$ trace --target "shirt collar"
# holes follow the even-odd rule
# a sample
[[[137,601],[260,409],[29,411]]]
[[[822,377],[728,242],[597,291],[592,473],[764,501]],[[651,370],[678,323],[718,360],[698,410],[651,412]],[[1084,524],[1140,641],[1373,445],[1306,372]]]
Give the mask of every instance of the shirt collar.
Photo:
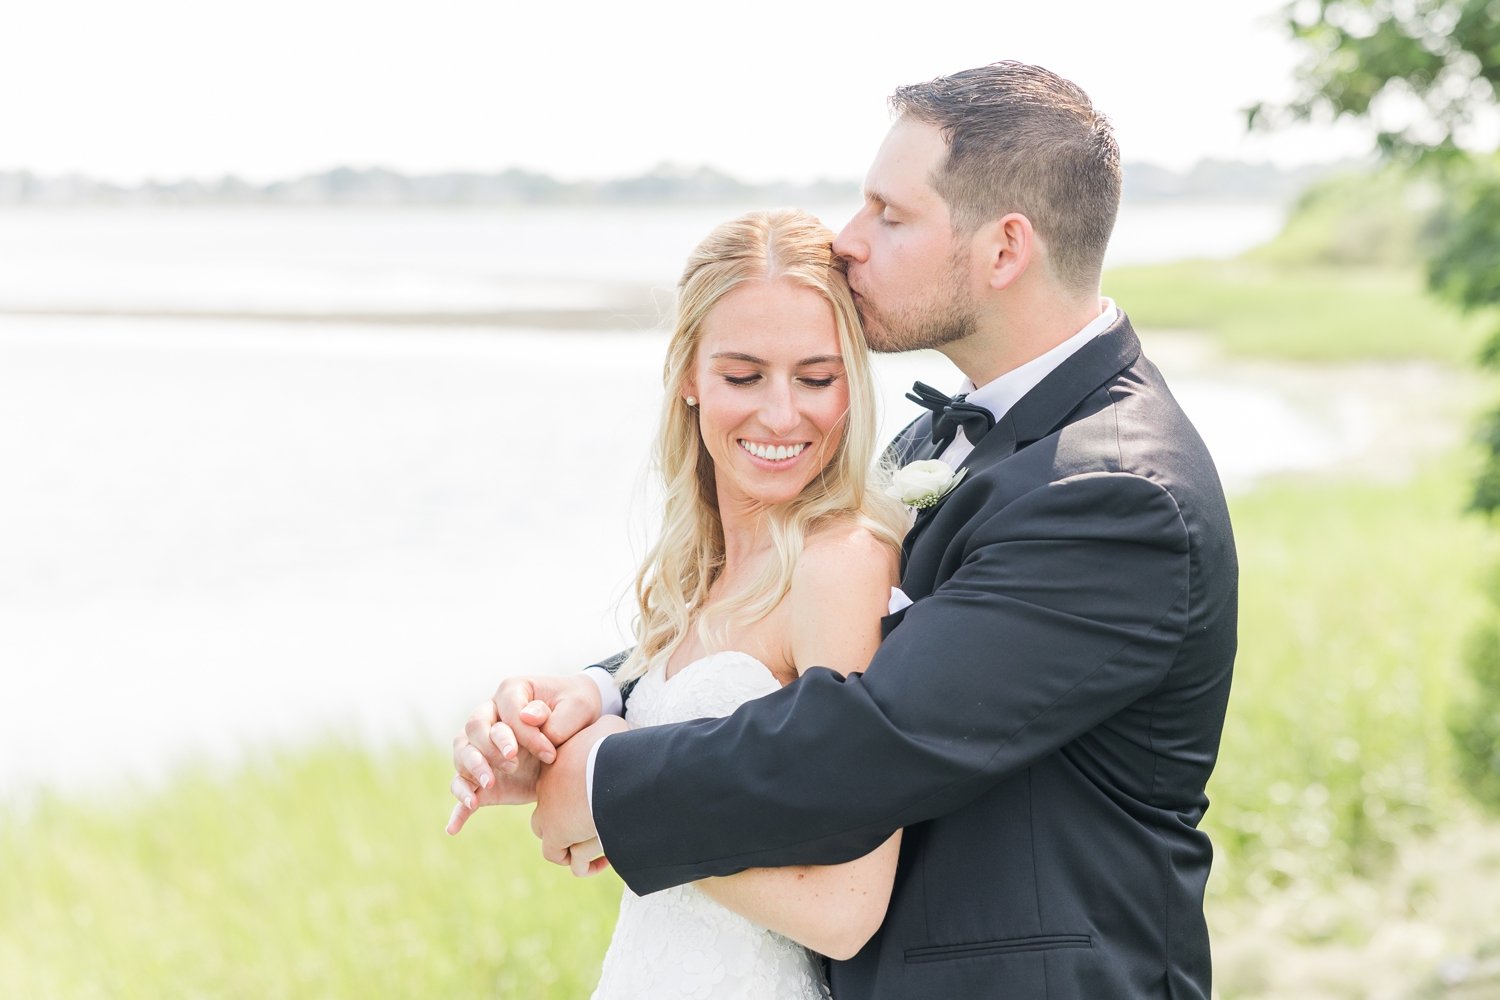
[[[1079,331],[1047,352],[977,388],[966,378],[960,391],[966,393],[966,401],[982,406],[989,410],[998,421],[1028,392],[1087,343],[1113,325],[1118,317],[1118,309],[1112,299],[1102,298],[1102,312]]]

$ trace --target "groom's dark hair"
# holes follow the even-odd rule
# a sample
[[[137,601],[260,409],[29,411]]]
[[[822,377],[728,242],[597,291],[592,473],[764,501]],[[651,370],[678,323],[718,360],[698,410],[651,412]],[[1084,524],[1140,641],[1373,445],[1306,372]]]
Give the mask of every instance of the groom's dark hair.
[[[1077,85],[1041,67],[1006,60],[898,89],[889,100],[894,114],[940,128],[950,149],[945,164],[931,182],[948,205],[957,231],[968,235],[981,225],[1014,211],[1026,216],[1048,248],[1048,255],[1060,280],[1083,289],[1097,283],[1118,210],[1121,188],[1120,155],[1109,120],[1094,109],[1086,93]]]

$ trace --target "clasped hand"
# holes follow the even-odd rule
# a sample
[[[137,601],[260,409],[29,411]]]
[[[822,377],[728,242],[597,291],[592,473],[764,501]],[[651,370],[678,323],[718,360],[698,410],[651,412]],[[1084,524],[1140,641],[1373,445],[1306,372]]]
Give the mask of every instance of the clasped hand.
[[[454,777],[450,787],[457,801],[446,830],[455,836],[476,810],[488,805],[538,803],[531,820],[533,832],[541,839],[544,859],[570,867],[576,875],[592,875],[607,866],[591,817],[587,796],[585,772],[590,749],[603,736],[628,728],[619,716],[601,716],[598,686],[581,674],[554,677],[523,677],[504,680],[493,697],[477,707],[453,742]]]

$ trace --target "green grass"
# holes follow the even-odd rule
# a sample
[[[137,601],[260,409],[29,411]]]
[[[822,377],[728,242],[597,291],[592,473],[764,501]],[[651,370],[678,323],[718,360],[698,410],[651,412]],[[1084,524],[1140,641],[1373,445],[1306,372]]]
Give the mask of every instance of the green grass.
[[[47,799],[0,819],[0,996],[13,1000],[108,997],[538,997],[584,997],[592,989],[613,922],[620,884],[613,875],[580,881],[540,859],[523,810],[491,810],[456,839],[442,833],[451,803],[445,789],[452,770],[441,747],[381,752],[332,745],[265,758],[226,774],[184,773],[162,792],[143,794],[117,789]]]
[[[1138,329],[1194,331],[1206,335],[1231,354],[1294,361],[1313,361],[1426,359],[1469,366],[1494,321],[1482,315],[1463,316],[1446,303],[1426,293],[1423,277],[1417,266],[1345,268],[1283,265],[1243,259],[1232,261],[1196,261],[1156,266],[1112,269],[1104,275],[1103,290],[1125,309]]]
[[[1206,822],[1220,852],[1219,890],[1260,895],[1309,878],[1329,882],[1346,875],[1376,873],[1396,843],[1428,830],[1461,801],[1445,719],[1461,676],[1464,643],[1486,606],[1477,586],[1497,553],[1496,539],[1477,518],[1460,516],[1468,494],[1464,463],[1451,459],[1402,484],[1287,482],[1259,489],[1231,503],[1242,569],[1240,654],[1218,771],[1209,790],[1213,804]]]
[[[1394,168],[1332,177],[1303,192],[1280,233],[1269,242],[1229,261],[1198,261],[1114,269],[1104,274],[1104,292],[1117,300],[1140,329],[1176,329],[1207,334],[1230,354],[1293,361],[1389,360],[1424,359],[1470,366],[1486,336],[1500,324],[1494,312],[1467,316],[1426,290],[1425,265],[1440,230],[1432,211],[1440,196],[1431,179]]]

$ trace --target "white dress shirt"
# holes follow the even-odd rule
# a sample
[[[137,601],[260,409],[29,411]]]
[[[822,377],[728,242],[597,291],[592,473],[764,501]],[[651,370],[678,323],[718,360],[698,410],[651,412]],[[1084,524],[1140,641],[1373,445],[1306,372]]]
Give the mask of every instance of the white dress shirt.
[[[982,406],[990,412],[997,422],[1025,395],[1084,345],[1113,325],[1119,314],[1113,300],[1105,298],[1099,315],[1074,335],[1037,357],[977,388],[967,378],[958,392],[966,393],[965,402]],[[975,448],[960,426],[955,436],[939,458],[956,470]]]
[[[964,401],[985,407],[998,422],[1019,400],[1083,346],[1113,325],[1120,314],[1112,299],[1102,298],[1100,314],[1075,334],[1043,354],[977,388],[967,379],[959,391],[967,394]],[[623,715],[623,698],[613,675],[601,667],[589,667],[583,672],[599,686],[603,714]],[[939,458],[956,470],[975,448],[961,427]],[[602,738],[591,748],[586,767],[586,789],[591,813],[594,767]]]

